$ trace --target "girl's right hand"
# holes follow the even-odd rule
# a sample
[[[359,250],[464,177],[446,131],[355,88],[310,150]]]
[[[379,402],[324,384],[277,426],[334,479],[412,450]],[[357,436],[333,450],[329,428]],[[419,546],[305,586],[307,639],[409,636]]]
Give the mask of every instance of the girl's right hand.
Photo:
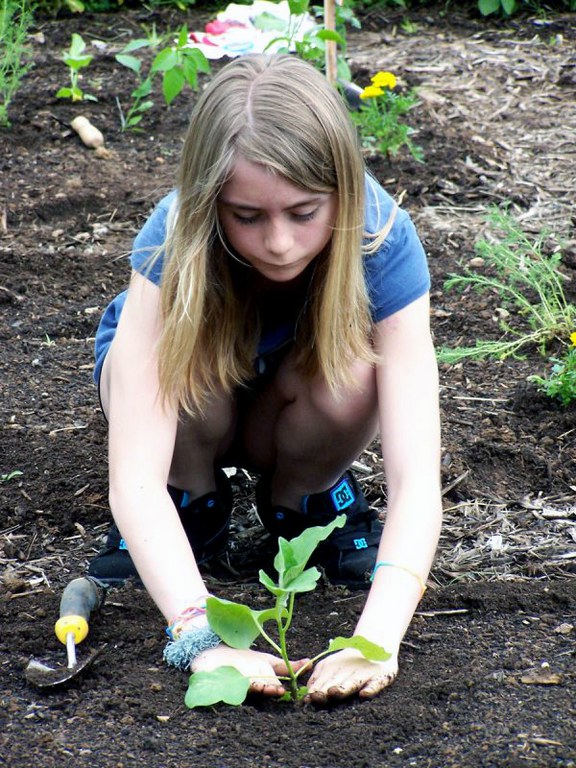
[[[250,678],[250,693],[256,693],[271,697],[281,696],[285,693],[285,689],[278,677],[287,675],[288,671],[282,659],[269,653],[256,651],[251,649],[243,650],[234,649],[221,643],[215,648],[203,652],[194,660],[191,666],[191,672],[210,671],[223,666],[233,666],[245,676]],[[292,667],[296,672],[309,663],[310,659],[303,659],[296,661],[291,661]]]

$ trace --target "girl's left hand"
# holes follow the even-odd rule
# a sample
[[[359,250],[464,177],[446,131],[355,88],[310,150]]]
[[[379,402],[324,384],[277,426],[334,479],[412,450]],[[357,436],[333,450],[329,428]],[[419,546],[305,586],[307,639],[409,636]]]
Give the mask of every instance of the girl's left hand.
[[[368,699],[373,697],[393,682],[398,672],[398,657],[395,653],[386,661],[382,662],[368,661],[360,652],[353,649],[346,649],[329,656],[320,661],[316,666],[307,684],[308,690],[305,701],[320,704],[325,703],[330,699],[341,699],[357,694],[362,698]]]

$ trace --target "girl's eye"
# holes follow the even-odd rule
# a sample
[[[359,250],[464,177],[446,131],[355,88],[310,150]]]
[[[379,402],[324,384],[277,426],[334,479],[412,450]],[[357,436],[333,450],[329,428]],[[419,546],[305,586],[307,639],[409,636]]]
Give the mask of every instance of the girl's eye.
[[[307,213],[294,213],[293,216],[296,221],[301,222],[306,222],[312,220],[316,215],[318,209],[314,209]]]
[[[257,220],[259,215],[241,215],[234,212],[234,217],[238,223],[245,225],[254,224]]]
[[[250,225],[255,223],[260,220],[261,214],[258,213],[249,215],[234,212],[233,215],[237,222],[242,225]],[[298,213],[294,212],[290,214],[293,220],[299,223],[304,223],[312,220],[316,216],[318,208],[306,213]]]

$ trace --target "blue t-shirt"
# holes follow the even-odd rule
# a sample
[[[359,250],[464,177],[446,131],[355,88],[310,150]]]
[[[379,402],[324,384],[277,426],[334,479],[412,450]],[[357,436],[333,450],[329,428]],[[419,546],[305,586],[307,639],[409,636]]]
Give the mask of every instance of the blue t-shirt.
[[[425,294],[430,289],[430,278],[425,252],[407,211],[398,208],[394,222],[384,242],[374,253],[364,255],[364,270],[370,302],[372,320],[376,323],[402,309]],[[132,268],[143,274],[155,284],[160,285],[163,266],[163,252],[156,259],[151,260],[165,242],[169,212],[176,199],[176,191],[172,191],[160,201],[134,240],[130,261]],[[386,225],[395,204],[391,196],[371,177],[367,175],[365,193],[365,233],[376,234]],[[104,313],[97,331],[95,343],[95,362],[94,378],[98,383],[105,356],[114,337],[126,296],[125,290],[109,304]],[[259,344],[259,354],[265,353],[286,341],[294,329],[282,328],[263,337]]]

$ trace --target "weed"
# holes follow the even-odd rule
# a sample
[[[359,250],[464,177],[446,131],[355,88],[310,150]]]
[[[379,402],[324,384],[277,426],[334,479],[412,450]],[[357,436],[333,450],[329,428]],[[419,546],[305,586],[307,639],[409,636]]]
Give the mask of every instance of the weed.
[[[0,475],[0,484],[7,483],[15,478],[23,475],[23,471],[15,470],[8,473],[4,473]]]
[[[538,375],[529,376],[529,380],[537,385],[538,389],[544,393],[550,398],[557,399],[565,406],[576,400],[576,331],[570,335],[571,347],[562,358],[552,357],[550,360],[552,366],[550,374],[546,377],[542,377]]]
[[[576,324],[576,307],[567,300],[564,291],[565,276],[559,271],[561,252],[557,249],[546,255],[543,250],[550,234],[544,230],[532,241],[522,230],[516,220],[506,209],[492,208],[486,220],[493,225],[499,236],[481,240],[476,245],[476,252],[479,259],[480,268],[466,267],[463,274],[450,276],[445,285],[446,290],[454,288],[463,291],[469,287],[480,293],[490,293],[498,296],[502,304],[500,326],[504,336],[497,340],[478,340],[474,347],[443,348],[438,351],[439,362],[452,364],[466,358],[481,359],[491,358],[500,359],[517,355],[526,345],[537,345],[543,354],[547,344],[553,340],[567,338]]]
[[[18,90],[22,80],[27,72],[32,66],[32,62],[25,62],[23,58],[26,50],[25,43],[29,29],[33,20],[33,15],[27,0],[3,0],[0,9],[0,125],[9,126],[8,110],[10,103]]]

